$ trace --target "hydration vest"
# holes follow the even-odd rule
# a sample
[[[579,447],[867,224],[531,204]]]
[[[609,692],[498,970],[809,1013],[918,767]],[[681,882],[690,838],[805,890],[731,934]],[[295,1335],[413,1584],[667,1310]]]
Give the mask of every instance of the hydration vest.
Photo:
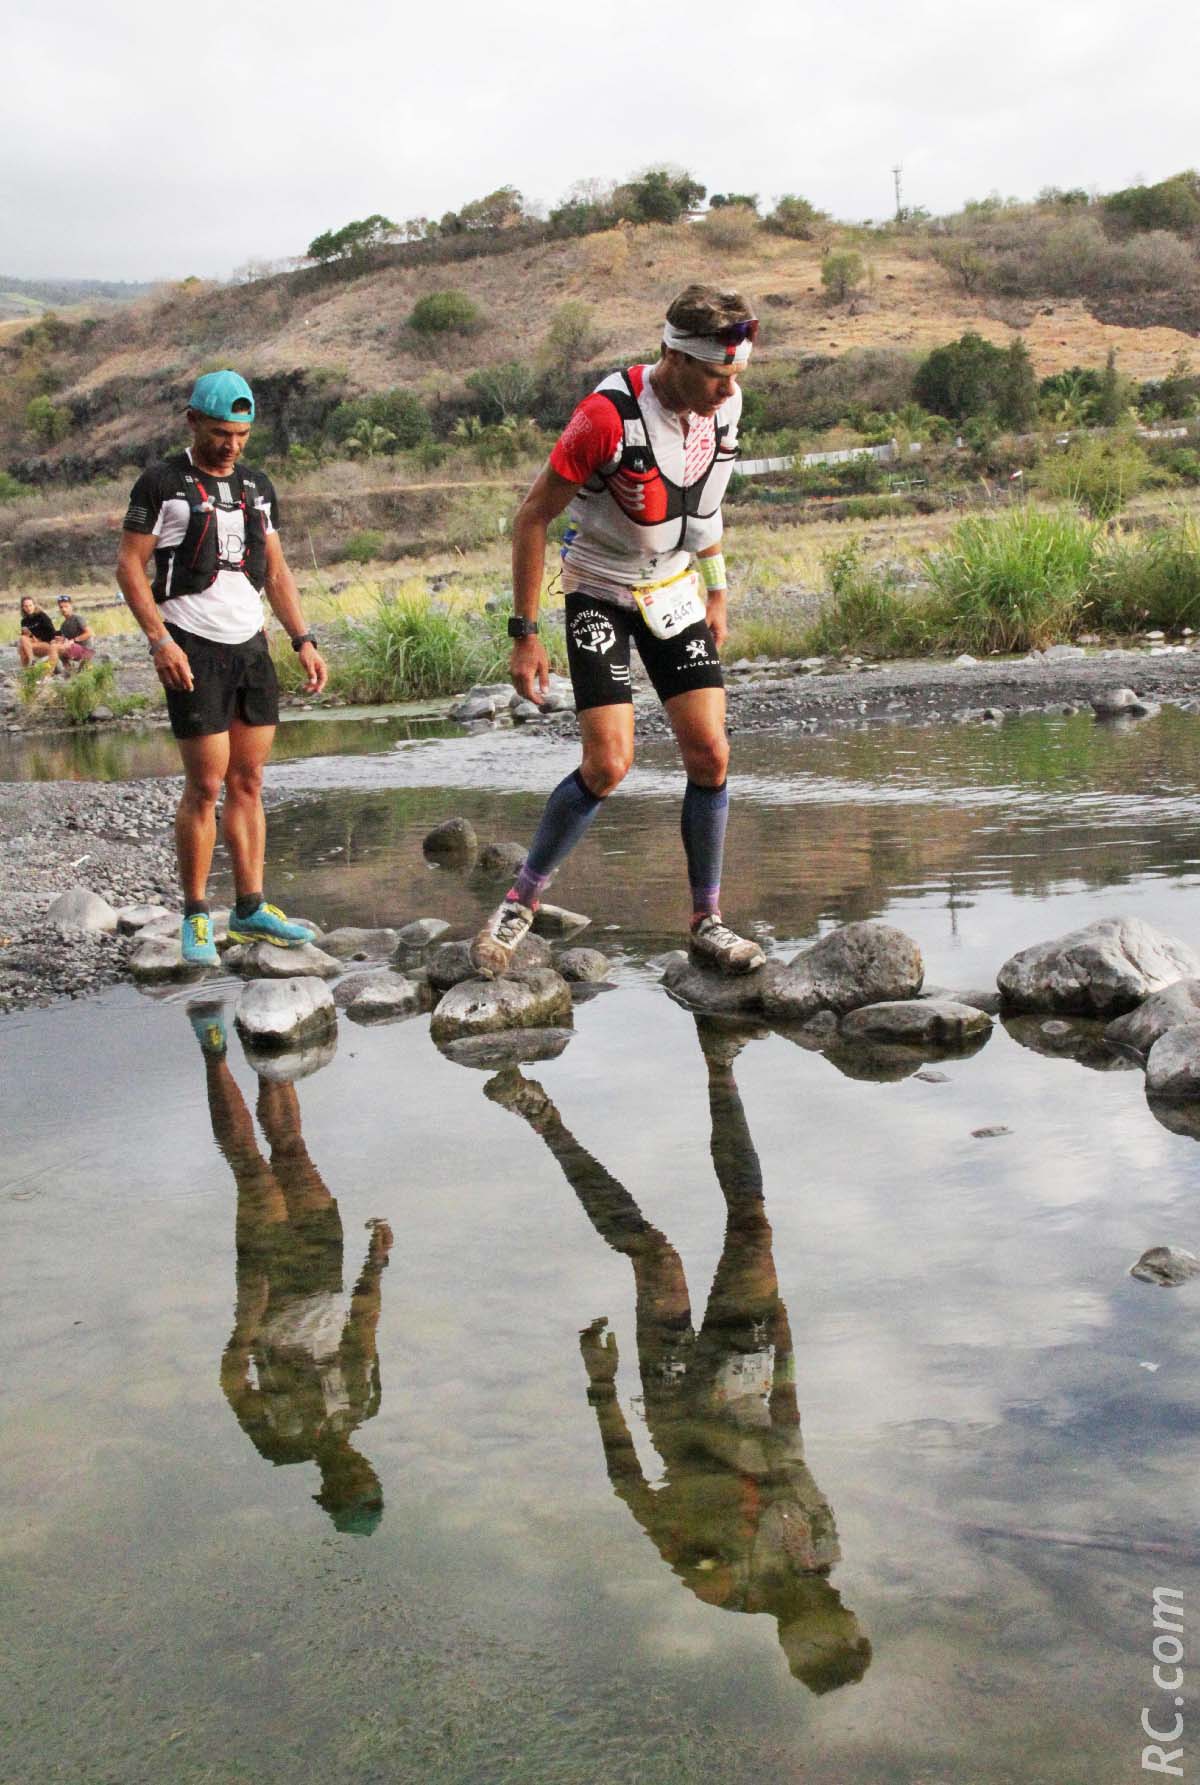
[[[188,502],[189,516],[186,534],[177,546],[155,548],[156,571],[152,587],[156,601],[161,603],[178,596],[200,594],[214,585],[221,569],[243,573],[256,591],[261,591],[265,580],[267,527],[263,511],[266,501],[252,473],[236,466],[228,477],[220,479],[195,467],[185,453],[164,462],[180,481],[173,497]],[[240,555],[222,557],[219,546],[217,510],[241,512]],[[231,491],[231,500],[222,502],[219,495],[221,483]],[[240,537],[235,528],[233,535],[234,549]]]

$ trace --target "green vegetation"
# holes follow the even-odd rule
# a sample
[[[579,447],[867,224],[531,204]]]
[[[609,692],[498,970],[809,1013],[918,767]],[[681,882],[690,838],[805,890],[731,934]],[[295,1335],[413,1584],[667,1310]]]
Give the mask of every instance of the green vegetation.
[[[69,430],[71,422],[70,410],[56,406],[48,395],[39,395],[28,402],[25,412],[25,425],[40,446],[48,446],[56,444],[62,440]]]
[[[1106,521],[1116,516],[1145,484],[1149,475],[1150,463],[1145,450],[1126,434],[1088,437],[1062,453],[1043,459],[1035,474],[1038,487],[1054,497],[1074,503],[1097,520]]]
[[[312,240],[306,250],[307,257],[323,264],[338,261],[362,261],[371,251],[395,239],[399,227],[385,216],[377,213],[365,219],[349,222],[340,229],[326,231]]]
[[[373,612],[364,619],[347,623],[343,647],[336,657],[331,679],[337,692],[356,702],[380,702],[437,696],[457,692],[475,683],[506,679],[511,645],[506,633],[506,612],[490,613],[406,591],[391,598],[379,598]],[[544,638],[556,669],[565,667],[565,648],[551,630]]]
[[[806,654],[825,654],[851,650],[881,656],[915,655],[930,647],[930,625],[926,602],[899,592],[891,575],[867,564],[860,541],[852,540],[828,554],[824,562],[831,597],[813,628],[805,637]]]
[[[956,342],[934,350],[917,369],[912,392],[920,406],[958,422],[974,416],[990,415],[999,426],[1020,431],[1031,424],[1036,414],[1037,387],[1026,347],[1016,338],[1007,349],[994,346],[972,332],[967,332]]]
[[[1088,623],[1120,634],[1151,627],[1175,632],[1187,626],[1200,631],[1200,528],[1191,516],[1174,526],[1135,534],[1113,534],[1106,538],[1093,566],[1089,587]]]
[[[5,471],[0,470],[0,503],[13,501],[32,493],[31,486],[23,483]]]
[[[408,319],[409,327],[422,334],[468,333],[476,329],[482,321],[482,313],[472,299],[461,291],[451,290],[428,294],[417,301]]]
[[[796,240],[816,240],[830,222],[828,214],[816,208],[810,201],[796,194],[786,194],[778,199],[774,208],[765,220],[767,229]]]
[[[363,564],[376,560],[383,555],[387,542],[385,533],[377,530],[362,530],[350,536],[342,545],[341,556],[349,562]]]
[[[865,275],[865,267],[861,256],[855,250],[832,250],[824,256],[821,263],[821,281],[831,298],[837,302],[844,302],[848,297],[862,282]]]
[[[1036,649],[1069,636],[1084,604],[1099,528],[1066,511],[1048,512],[1018,507],[999,517],[970,516],[956,525],[946,546],[928,556],[925,566],[939,618],[941,635],[949,647],[979,652]]]

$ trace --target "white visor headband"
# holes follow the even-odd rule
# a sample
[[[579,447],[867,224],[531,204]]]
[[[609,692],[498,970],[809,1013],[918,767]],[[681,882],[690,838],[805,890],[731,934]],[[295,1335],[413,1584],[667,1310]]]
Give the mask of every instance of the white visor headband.
[[[662,339],[666,348],[676,350],[696,359],[731,370],[740,370],[748,364],[753,344],[748,338],[734,344],[723,342],[718,336],[689,334],[678,330],[668,322],[664,322]]]

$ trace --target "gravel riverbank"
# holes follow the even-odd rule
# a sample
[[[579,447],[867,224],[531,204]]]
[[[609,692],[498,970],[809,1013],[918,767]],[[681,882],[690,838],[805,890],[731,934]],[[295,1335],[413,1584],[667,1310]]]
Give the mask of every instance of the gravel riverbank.
[[[117,906],[142,902],[178,905],[171,826],[180,783],[174,778],[122,783],[0,783],[0,1011],[87,994],[122,977],[126,939],[48,931],[44,915],[54,897],[71,885],[85,884]],[[787,675],[760,665],[729,676],[730,732],[817,731],[882,722],[920,724],[1078,708],[1109,688],[1128,687],[1148,700],[1200,712],[1200,649],[1157,654],[1143,649],[1074,655],[1056,650],[1031,660],[984,661],[972,666],[947,663],[895,664],[823,674]],[[658,707],[639,703],[638,730],[644,736],[663,735],[669,727]],[[558,737],[576,721],[565,713],[545,729]]]

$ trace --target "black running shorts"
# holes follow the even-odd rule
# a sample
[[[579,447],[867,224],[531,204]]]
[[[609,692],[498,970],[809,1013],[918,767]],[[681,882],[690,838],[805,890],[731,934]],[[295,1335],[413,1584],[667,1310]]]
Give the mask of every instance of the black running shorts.
[[[241,645],[220,644],[168,623],[169,634],[187,655],[195,684],[191,691],[166,689],[166,698],[172,731],[176,738],[190,738],[227,733],[235,717],[248,727],[276,726],[279,715],[279,686],[265,635],[261,630]]]
[[[703,619],[669,640],[659,639],[650,629],[639,610],[622,607],[579,590],[566,596],[565,615],[568,661],[577,710],[632,702],[630,671],[630,646],[633,641],[661,703],[696,688],[723,688],[723,675],[712,633]]]

